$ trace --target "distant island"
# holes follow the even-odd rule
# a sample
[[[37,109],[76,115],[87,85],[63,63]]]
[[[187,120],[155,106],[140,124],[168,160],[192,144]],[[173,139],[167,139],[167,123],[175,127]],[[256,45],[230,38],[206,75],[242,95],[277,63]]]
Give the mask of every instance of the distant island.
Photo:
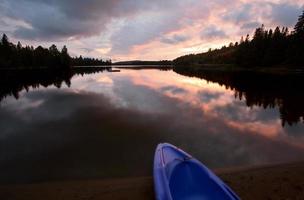
[[[111,60],[106,60],[90,58],[84,58],[81,56],[73,58],[69,55],[67,47],[65,45],[60,52],[54,44],[48,48],[43,48],[41,45],[36,48],[32,46],[25,46],[24,48],[20,42],[16,44],[11,43],[8,38],[4,33],[0,42],[0,69],[37,69],[41,68],[56,69],[66,69],[72,66],[90,66],[111,65]]]
[[[289,31],[287,27],[280,28],[276,26],[275,30],[269,29],[270,30],[265,29],[264,25],[256,29],[252,39],[251,40],[248,34],[245,38],[241,38],[240,42],[232,43],[219,49],[210,50],[204,53],[186,55],[176,58],[173,62],[177,69],[184,68],[183,70],[194,68],[198,68],[211,67],[216,65],[219,66],[236,66],[244,68],[260,68],[283,67],[300,67],[304,68],[304,10],[302,14],[299,18],[293,30]]]
[[[172,65],[172,61],[167,60],[155,61],[144,61],[138,60],[135,60],[131,61],[124,61],[112,63],[115,65],[164,65],[169,66],[167,65]]]

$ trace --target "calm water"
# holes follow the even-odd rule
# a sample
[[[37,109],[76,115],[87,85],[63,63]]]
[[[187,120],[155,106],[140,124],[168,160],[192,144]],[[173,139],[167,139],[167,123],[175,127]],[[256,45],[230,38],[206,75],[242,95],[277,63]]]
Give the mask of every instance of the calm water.
[[[169,70],[149,69],[145,70],[122,69],[118,72],[106,71],[88,74],[70,73],[59,78],[36,80],[15,80],[8,78],[10,85],[1,87],[0,117],[0,183],[56,180],[142,176],[151,175],[154,150],[158,142],[170,142],[182,148],[212,168],[218,168],[304,160],[304,133],[303,114],[299,100],[291,102],[299,113],[283,113],[284,99],[278,94],[266,94],[267,98],[246,93],[228,81],[223,83],[220,75],[216,81],[213,76],[203,79],[181,75]],[[299,114],[293,121],[286,123],[283,115],[293,116]],[[298,99],[303,96],[297,97],[291,92],[287,99]]]

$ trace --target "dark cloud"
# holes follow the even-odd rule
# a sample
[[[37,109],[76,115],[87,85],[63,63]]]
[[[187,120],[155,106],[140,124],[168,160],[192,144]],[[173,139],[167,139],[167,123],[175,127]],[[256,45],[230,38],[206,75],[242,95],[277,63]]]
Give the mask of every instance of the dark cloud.
[[[233,10],[230,10],[222,15],[222,20],[229,21],[241,26],[242,29],[247,29],[256,28],[255,24],[256,25],[264,23],[268,23],[270,25],[274,25],[291,27],[295,24],[298,16],[302,9],[299,5],[291,2],[287,2],[275,3],[270,2],[260,3],[256,2],[254,3],[244,3],[239,7]]]
[[[186,41],[189,39],[186,35],[178,35],[176,34],[172,36],[166,36],[162,37],[160,41],[163,43],[170,44],[175,44]]]
[[[216,106],[213,108],[213,112],[218,114],[221,118],[229,119],[238,123],[243,124],[249,122],[255,122],[260,121],[264,123],[276,121],[278,116],[279,116],[279,111],[276,109],[269,109],[265,110],[261,108],[258,110],[251,108],[249,112],[244,112],[247,106],[246,105],[244,101],[236,101],[224,106]]]
[[[281,26],[293,27],[297,21],[298,17],[300,14],[303,8],[299,7],[301,6],[291,4],[289,3],[284,3],[280,4],[272,4],[272,11],[270,16],[268,16],[272,19],[273,23],[278,25]]]
[[[158,0],[153,1],[147,0],[89,0],[85,1],[81,0],[53,0],[49,1],[37,0],[2,0],[0,3],[0,30],[4,32],[9,32],[16,39],[22,39],[31,40],[32,43],[56,41],[65,42],[68,40],[78,50],[83,47],[93,49],[100,49],[106,46],[110,51],[106,50],[107,56],[118,54],[125,54],[130,52],[134,46],[148,43],[157,40],[163,43],[173,45],[187,40],[189,36],[181,35],[165,36],[171,34],[175,31],[199,22],[204,18],[206,29],[201,33],[202,38],[210,39],[227,37],[226,32],[220,28],[222,23],[230,22],[238,26],[246,32],[257,23],[269,25],[277,24],[283,26],[293,26],[297,17],[300,13],[301,8],[293,2],[277,3],[265,3],[253,2],[243,3],[233,0],[226,1],[222,0],[211,1],[213,2],[194,0],[166,0],[168,1]],[[223,20],[219,25],[214,26],[210,25],[210,20],[214,18]],[[88,51],[87,54],[97,54],[98,51]],[[226,9],[222,9],[222,5],[226,5],[229,4]],[[79,43],[71,41],[77,41],[80,39],[88,39],[83,40]],[[210,18],[209,15],[218,15]]]
[[[211,39],[222,38],[226,38],[227,36],[225,32],[216,26],[215,25],[211,25],[205,28],[204,29],[201,33],[201,38],[204,39]]]
[[[86,1],[78,0],[68,0],[64,1],[58,0],[51,1],[33,0],[18,0],[14,1],[4,0],[0,6],[4,12],[5,15],[15,19],[22,20],[28,24],[28,27],[18,27],[14,33],[17,37],[35,40],[35,39],[46,40],[65,39],[71,37],[77,38],[82,37],[86,37],[99,34],[105,29],[107,24],[113,19],[120,17],[126,17],[135,15],[145,9],[156,9],[161,7],[159,6],[167,6],[168,3],[162,3],[158,1],[151,3],[148,1],[126,0],[128,1],[119,0],[115,1],[107,0],[90,0]]]
[[[168,106],[173,102],[170,102],[174,99],[169,98],[165,98],[162,93],[159,93],[147,87],[139,85],[134,85],[130,79],[126,78],[120,78],[114,80],[115,84],[113,90],[118,96],[122,101],[121,103],[127,107],[131,109],[137,110],[142,112],[157,113],[170,113],[177,109],[176,105]]]
[[[7,22],[2,19],[4,18],[0,18],[0,28],[5,27],[9,26],[8,25]]]
[[[27,28],[18,26],[14,33],[16,37],[33,40],[45,40],[47,41],[52,40],[65,39],[71,37],[84,37],[98,34],[103,29],[110,18],[113,9],[111,1],[98,1],[94,0],[86,1],[70,1],[72,0],[62,1],[57,0],[51,1],[29,0],[28,1],[22,0],[17,0],[15,1],[5,1],[6,9],[5,11],[6,15],[17,20],[21,20],[28,24]]]
[[[95,50],[96,49],[88,48],[79,48],[82,50],[88,53],[89,53]]]
[[[304,132],[303,134],[304,125],[303,123],[299,123],[299,124],[292,126],[284,126],[284,130],[289,136],[293,137],[297,140],[300,141],[298,140],[304,139]]]
[[[241,29],[246,29],[247,31],[247,29],[251,31],[256,28],[262,25],[258,22],[247,22],[249,23],[245,23],[241,25]]]
[[[178,13],[173,13],[169,12],[162,15],[151,16],[144,16],[138,17],[122,25],[120,29],[112,35],[111,40],[112,47],[111,52],[114,53],[125,53],[129,51],[131,47],[145,43],[150,41],[161,36],[167,32],[175,29],[178,25]]]
[[[197,9],[196,5],[200,3],[199,1],[182,1],[180,0],[176,1],[170,0],[172,1],[160,1],[160,2],[154,1],[153,6],[150,2],[151,7],[140,15],[134,16],[131,20],[125,21],[119,30],[114,33],[111,37],[111,42],[112,46],[111,53],[123,54],[130,51],[133,46],[144,44],[148,42],[152,41],[158,38],[162,38],[166,34],[182,27],[184,18],[188,18],[186,10],[195,8]],[[174,40],[177,42],[177,40],[184,40],[187,38],[181,38],[181,36],[177,36]],[[208,11],[202,12],[204,16],[208,15]],[[200,11],[206,10],[208,8],[201,8]],[[161,2],[166,2],[167,3],[159,3]],[[189,23],[192,23],[190,19]]]
[[[169,92],[173,94],[180,94],[187,93],[187,91],[185,89],[174,86],[165,86],[167,87],[163,87],[159,89],[164,92]]]
[[[246,3],[240,6],[240,7],[233,10],[229,10],[229,12],[224,13],[221,17],[223,21],[230,21],[236,24],[237,24],[249,21],[250,20],[252,20],[252,13],[253,5],[249,4],[250,3]]]
[[[76,39],[87,38],[92,36],[105,37],[112,47],[111,53],[127,53],[133,46],[142,44],[161,37],[171,31],[180,28],[184,17],[190,18],[186,12],[188,9],[197,8],[200,3],[199,1],[192,1],[172,0],[164,1],[158,0],[154,1],[144,0],[90,0],[86,1],[78,0],[68,0],[64,1],[58,0],[49,1],[35,0],[17,0],[15,1],[5,0],[0,3],[1,15],[15,20],[19,20],[25,23],[21,26],[16,24],[15,29],[12,33],[17,38],[35,41],[64,41],[68,39]],[[176,42],[187,39],[180,36],[176,36],[171,38],[170,42]],[[206,10],[201,13],[208,13],[205,8],[200,8],[200,11]]]
[[[201,101],[205,103],[209,103],[210,101],[214,99],[215,100],[217,99],[222,95],[224,94],[219,92],[203,91],[199,91],[201,92],[198,92],[198,95]]]

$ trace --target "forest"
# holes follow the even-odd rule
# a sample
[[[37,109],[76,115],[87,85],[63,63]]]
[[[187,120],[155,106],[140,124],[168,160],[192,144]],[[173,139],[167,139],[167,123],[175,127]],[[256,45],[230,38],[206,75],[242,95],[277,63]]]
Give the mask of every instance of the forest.
[[[173,61],[175,66],[195,65],[214,64],[225,64],[236,65],[242,67],[262,67],[266,68],[270,67],[287,66],[304,67],[304,12],[299,17],[293,31],[289,31],[287,27],[282,27],[284,28],[277,27],[273,30],[271,29],[267,30],[263,25],[255,30],[255,33],[251,39],[249,35],[241,38],[240,42],[232,43],[219,49],[209,50],[210,51],[198,54],[192,54],[180,57]]]
[[[47,68],[55,69],[60,68],[69,68],[72,66],[90,66],[111,65],[111,60],[103,61],[102,59],[86,58],[81,57],[83,56],[73,58],[69,55],[67,47],[65,45],[60,51],[54,44],[47,48],[43,48],[41,45],[36,48],[32,46],[27,46],[23,47],[19,41],[17,45],[10,42],[7,36],[4,33],[0,42],[0,69],[11,69],[24,68],[28,69]]]

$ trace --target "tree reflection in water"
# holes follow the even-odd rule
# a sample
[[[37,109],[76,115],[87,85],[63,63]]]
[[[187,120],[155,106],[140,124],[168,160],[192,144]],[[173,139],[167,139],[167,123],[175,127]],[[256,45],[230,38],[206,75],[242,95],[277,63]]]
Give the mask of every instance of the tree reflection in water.
[[[291,126],[300,122],[304,122],[304,95],[303,91],[304,77],[304,73],[295,73],[291,74],[283,73],[267,73],[248,71],[236,71],[214,70],[194,70],[175,68],[174,71],[180,74],[193,77],[197,77],[203,79],[223,85],[228,89],[235,91],[235,97],[241,100],[244,99],[248,107],[258,106],[265,108],[272,108],[277,107],[279,108],[281,121],[283,127],[287,124]]]
[[[237,71],[205,70],[193,71],[176,68],[173,70],[182,75],[200,78],[223,85],[228,89],[235,91],[235,97],[241,100],[244,99],[248,107],[258,106],[266,109],[277,107],[279,108],[282,126],[295,124],[300,122],[304,122],[304,96],[302,88],[304,81],[304,73],[290,74],[276,74],[247,71]],[[17,100],[19,97],[19,93],[23,90],[29,91],[30,88],[48,87],[52,85],[60,89],[64,82],[70,88],[72,76],[96,73],[107,71],[112,71],[112,67],[75,67],[69,70],[49,70],[45,69],[31,70],[17,70],[1,71],[0,78],[0,103],[6,96],[14,96]],[[168,68],[162,68],[159,70],[172,70],[169,66]],[[140,70],[143,68],[139,67],[137,68],[129,68],[135,70]]]
[[[23,90],[29,91],[30,88],[38,88],[42,86],[46,88],[53,85],[58,88],[61,88],[64,82],[70,88],[72,77],[76,75],[81,75],[88,74],[97,73],[105,71],[110,71],[112,67],[74,67],[74,68],[63,70],[53,69],[55,70],[45,69],[34,69],[30,70],[26,69],[22,70],[23,69],[11,70],[2,70],[0,74],[0,102],[8,96],[14,96],[17,100],[19,97],[19,93]]]

